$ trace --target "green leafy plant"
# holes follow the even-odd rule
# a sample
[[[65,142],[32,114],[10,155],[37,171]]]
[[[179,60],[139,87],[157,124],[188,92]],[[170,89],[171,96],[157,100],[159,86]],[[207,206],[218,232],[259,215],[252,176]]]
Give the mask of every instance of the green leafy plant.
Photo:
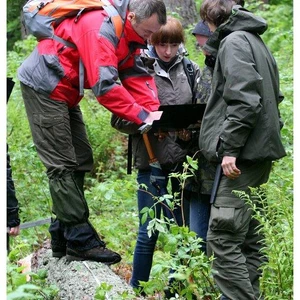
[[[25,267],[7,263],[7,300],[35,299],[54,300],[58,300],[58,291],[57,287],[53,285],[49,285],[46,281],[47,276],[47,272],[41,269],[36,273],[32,272],[28,272],[22,273]],[[29,276],[29,282],[27,277]]]
[[[112,285],[109,285],[105,283],[101,283],[96,289],[96,293],[95,294],[94,299],[101,300],[111,299],[112,300],[118,300],[127,299],[125,300],[135,299],[135,296],[127,291],[125,291],[121,293],[120,292],[115,295],[114,296],[109,294],[109,293],[113,287]]]
[[[94,298],[96,299],[103,300],[107,299],[107,292],[108,292],[112,289],[112,285],[108,285],[108,284],[104,282],[100,284],[96,289],[95,297]]]
[[[142,223],[151,218],[147,228],[149,237],[155,232],[159,232],[159,238],[162,246],[159,252],[159,259],[155,259],[151,273],[151,279],[147,282],[142,282],[141,285],[147,294],[153,294],[159,291],[163,291],[167,285],[170,291],[177,294],[184,299],[192,299],[196,296],[198,300],[205,296],[213,296],[213,299],[217,299],[220,295],[218,290],[213,283],[211,264],[213,257],[207,257],[201,248],[202,239],[197,237],[195,232],[190,231],[187,226],[179,226],[174,219],[169,219],[165,217],[161,219],[155,218],[156,205],[163,205],[172,212],[175,206],[179,204],[182,208],[183,198],[183,192],[179,195],[166,195],[154,197],[154,203],[152,207],[146,207],[141,211],[142,217]],[[183,173],[172,173],[169,177],[175,177],[180,181],[180,185],[184,187],[187,179],[194,175],[194,170],[198,168],[197,161],[190,157],[187,157],[187,161],[183,165]]]
[[[293,299],[293,217],[292,208],[289,198],[283,193],[281,188],[273,184],[269,184],[256,188],[251,188],[251,195],[236,190],[235,193],[248,204],[254,213],[253,217],[261,223],[260,231],[264,237],[264,246],[261,252],[269,259],[262,266],[263,275],[261,279],[261,290],[265,295],[265,300],[286,299]]]

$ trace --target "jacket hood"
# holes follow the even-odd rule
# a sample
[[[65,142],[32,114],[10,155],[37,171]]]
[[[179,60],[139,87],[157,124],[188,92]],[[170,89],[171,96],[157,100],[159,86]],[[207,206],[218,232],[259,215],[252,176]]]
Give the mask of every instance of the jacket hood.
[[[129,0],[110,0],[110,1],[114,6],[122,18],[124,21],[125,19],[128,8]]]
[[[255,15],[239,5],[235,5],[232,10],[232,14],[227,21],[219,26],[206,43],[203,48],[208,52],[215,56],[216,56],[220,43],[224,38],[233,32],[238,31],[246,31],[255,34],[261,35],[267,30],[268,26],[266,21],[261,17]]]
[[[154,46],[152,45],[148,45],[146,50],[143,51],[144,56],[148,58],[160,59],[159,58],[157,54]],[[186,56],[188,55],[187,51],[182,43],[179,47],[177,54],[177,56]]]
[[[148,45],[146,50],[144,50],[144,53],[146,57],[157,58],[158,60],[158,56],[155,50],[155,47],[151,45]]]
[[[150,69],[156,68],[158,67],[161,71],[161,66],[159,66],[159,61],[161,61],[158,56],[156,52],[155,48],[153,45],[149,45],[148,44],[147,49],[142,50],[141,56],[145,65]],[[182,61],[184,56],[186,55],[185,49],[183,45],[181,45],[178,50],[176,57],[177,58],[174,57],[169,64],[168,67],[169,68]]]

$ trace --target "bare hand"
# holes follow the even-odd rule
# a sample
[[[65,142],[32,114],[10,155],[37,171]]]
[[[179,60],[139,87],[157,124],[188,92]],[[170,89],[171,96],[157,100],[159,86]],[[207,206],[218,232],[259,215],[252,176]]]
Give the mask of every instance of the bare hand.
[[[236,157],[226,156],[224,156],[222,162],[221,167],[222,165],[223,173],[224,175],[231,179],[235,179],[239,177],[241,173],[241,172],[236,166]]]
[[[13,227],[9,228],[9,231],[8,232],[10,236],[16,236],[20,234],[20,226],[15,226],[17,227]]]

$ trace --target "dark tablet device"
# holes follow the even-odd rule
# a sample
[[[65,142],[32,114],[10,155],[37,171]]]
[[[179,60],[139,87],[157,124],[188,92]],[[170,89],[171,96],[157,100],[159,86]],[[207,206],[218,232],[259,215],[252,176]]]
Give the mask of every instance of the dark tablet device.
[[[185,105],[161,105],[159,108],[160,111],[163,111],[163,113],[160,120],[154,121],[152,125],[152,129],[156,131],[160,129],[164,131],[174,131],[185,128],[185,129],[189,128],[198,123],[202,120],[206,105],[207,104],[187,104]]]

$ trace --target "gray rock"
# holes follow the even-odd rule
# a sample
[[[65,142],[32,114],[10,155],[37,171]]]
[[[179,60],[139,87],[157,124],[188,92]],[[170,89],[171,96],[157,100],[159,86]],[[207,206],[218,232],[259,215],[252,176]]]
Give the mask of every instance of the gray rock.
[[[59,258],[53,258],[49,243],[47,246],[45,243],[44,247],[33,254],[31,262],[32,271],[35,272],[40,269],[45,269],[47,272],[47,281],[52,285],[56,285],[59,289],[59,296],[61,300],[90,300],[94,299],[96,288],[103,283],[105,283],[113,288],[106,292],[106,299],[115,300],[125,299],[121,293],[128,292],[128,299],[145,299],[142,297],[139,298],[133,297],[134,293],[130,285],[129,285],[109,268],[110,267],[101,263],[90,261],[76,261],[68,262],[65,257]]]

